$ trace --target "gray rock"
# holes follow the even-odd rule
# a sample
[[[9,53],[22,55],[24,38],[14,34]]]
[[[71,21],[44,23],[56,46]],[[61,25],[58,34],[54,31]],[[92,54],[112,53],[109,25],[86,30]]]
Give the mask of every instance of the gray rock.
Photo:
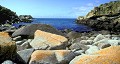
[[[20,41],[21,40],[21,36],[18,36],[12,39],[15,41]]]
[[[44,43],[44,42],[48,41],[46,40],[45,39],[41,37],[36,37],[38,38],[34,38],[32,41],[31,43],[30,41],[30,45],[35,49],[46,49],[46,47],[50,46]],[[35,46],[38,45],[40,46]]]
[[[34,34],[36,30],[41,30],[46,32],[50,32],[51,33],[60,35],[65,36],[64,34],[56,29],[49,25],[43,24],[30,24],[32,25],[28,25],[17,30],[12,34],[12,37],[20,36],[20,35],[24,38],[28,36],[32,38],[34,38]]]
[[[100,43],[99,45],[98,43],[98,48],[101,49],[103,49],[111,46],[111,44],[107,43]]]
[[[80,55],[84,53],[84,50],[76,50],[78,51],[74,51],[74,53],[76,56]]]
[[[79,38],[73,39],[70,40],[72,41],[71,44],[76,43],[80,43],[81,39],[80,36]]]
[[[75,39],[81,36],[79,33],[72,31],[68,33],[67,36],[69,39]]]
[[[17,30],[15,29],[10,29],[3,31],[9,33],[9,35],[11,35]]]
[[[81,36],[81,39],[84,40],[88,40],[90,38],[86,36]]]
[[[101,40],[97,42],[93,43],[96,45],[98,45],[100,43],[107,43],[111,45],[112,46],[118,45],[120,42],[120,40],[114,40],[108,39],[104,39],[102,40]]]
[[[17,46],[18,45],[20,45],[25,42],[22,41],[16,41]]]
[[[20,46],[24,47],[25,49],[32,48],[30,44],[31,41],[27,40],[27,41],[21,44]]]
[[[98,35],[97,35],[95,39],[92,41],[95,42],[99,41],[105,38],[104,35],[100,34]]]
[[[28,48],[18,45],[17,46],[17,51],[19,51],[27,49]]]
[[[40,49],[38,48],[44,49],[46,46],[47,48],[48,49],[56,50],[61,49],[65,49],[66,48],[68,44],[67,45],[68,39],[63,36],[58,35],[47,32],[41,31],[42,30],[37,30],[35,33],[35,37],[30,44],[34,49],[38,49],[36,48]],[[42,47],[44,48],[41,48]]]
[[[87,54],[91,54],[99,50],[97,46],[93,46],[91,44],[89,49],[84,52]]]
[[[91,37],[89,38],[87,39],[89,40],[94,40],[95,37]]]
[[[9,60],[7,60],[2,63],[3,64],[17,64]]]
[[[55,52],[56,57],[58,61],[58,63],[63,64],[67,64],[76,56],[74,52],[69,50],[66,51],[66,50],[62,52],[58,51]],[[61,55],[59,54],[64,53],[66,54]]]
[[[93,44],[93,40],[81,40],[80,43],[82,44],[89,45]]]
[[[73,44],[69,47],[71,50],[77,49],[75,50],[82,50],[86,51],[89,47],[83,44],[79,43],[75,43]]]
[[[17,43],[15,44],[20,45],[22,44],[26,41],[28,40],[24,39],[20,41],[15,42]]]
[[[104,35],[106,39],[107,38],[111,39],[111,37],[112,37],[109,33],[108,35]]]
[[[93,45],[98,45],[100,43],[107,43],[108,39],[109,40],[111,39],[106,38],[104,39],[103,39],[99,41],[93,43]]]
[[[120,43],[120,40],[108,40],[107,44],[108,43],[112,45],[112,46],[117,45]]]
[[[120,37],[112,37],[113,40],[120,40]]]
[[[23,60],[27,63],[29,62],[30,57],[34,50],[35,49],[24,49],[26,50],[22,50],[17,52]]]

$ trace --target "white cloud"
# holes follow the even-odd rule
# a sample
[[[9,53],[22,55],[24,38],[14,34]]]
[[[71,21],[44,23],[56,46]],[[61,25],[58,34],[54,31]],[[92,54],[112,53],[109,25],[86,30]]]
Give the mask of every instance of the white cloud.
[[[75,14],[77,16],[84,16],[94,8],[95,7],[90,5],[88,6],[87,4],[86,6],[74,7],[73,8],[72,14]]]
[[[97,0],[94,2],[98,3],[101,1]]]
[[[88,3],[87,6],[91,6],[90,7],[95,5],[92,3]]]
[[[73,7],[72,10],[69,14],[79,16],[84,16],[90,12],[95,6],[94,3],[87,3],[87,4],[83,6]],[[98,2],[98,0],[95,1]]]

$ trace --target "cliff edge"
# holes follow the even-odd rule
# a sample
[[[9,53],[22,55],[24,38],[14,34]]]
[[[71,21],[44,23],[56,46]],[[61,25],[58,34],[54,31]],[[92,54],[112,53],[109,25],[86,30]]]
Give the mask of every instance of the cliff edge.
[[[107,30],[115,32],[120,32],[120,1],[111,1],[111,2],[103,4],[102,4],[98,7],[96,7],[88,13],[85,17],[79,16],[77,20],[77,23],[86,25],[96,30]]]

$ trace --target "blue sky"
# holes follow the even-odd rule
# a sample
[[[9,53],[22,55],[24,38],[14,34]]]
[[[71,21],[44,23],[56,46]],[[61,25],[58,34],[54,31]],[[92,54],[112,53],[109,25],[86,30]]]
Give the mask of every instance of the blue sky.
[[[0,0],[0,5],[4,6],[5,7],[10,9],[15,12],[19,15],[31,15],[36,18],[42,18],[40,17],[47,18],[77,18],[79,16],[83,16],[85,15],[96,6],[100,5],[100,4],[109,2],[112,0]]]

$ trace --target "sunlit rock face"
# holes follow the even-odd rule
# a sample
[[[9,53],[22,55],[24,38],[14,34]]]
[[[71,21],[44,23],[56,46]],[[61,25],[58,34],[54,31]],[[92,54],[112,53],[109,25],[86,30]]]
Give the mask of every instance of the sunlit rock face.
[[[54,64],[58,64],[56,63],[61,64],[68,64],[75,56],[73,52],[69,50],[37,50],[33,52],[31,56],[31,58],[29,64],[38,64],[36,63],[41,64],[39,63],[47,64],[45,63]]]
[[[75,57],[70,63],[71,64],[97,64],[95,63],[102,64],[120,64],[120,54],[119,56],[120,52],[120,46],[110,46],[112,47],[105,48],[101,50],[99,50],[99,51],[94,53],[90,55],[83,55]]]
[[[1,63],[3,60],[12,58],[13,55],[16,51],[16,45],[14,41],[12,41],[12,38],[7,34],[9,33],[1,32],[0,33],[0,58],[1,56],[0,61]]]
[[[120,32],[120,1],[111,1],[111,2],[103,4],[102,4],[98,7],[96,7],[87,14],[84,18],[78,17],[77,22],[77,23],[84,24],[95,29],[96,30],[107,30],[115,32]]]
[[[47,32],[39,30],[38,29],[35,33],[34,37],[36,37],[34,39],[30,44],[32,47],[36,49],[36,48],[41,49],[43,48],[41,47],[46,47],[50,49],[62,49],[66,47],[68,39],[63,36],[55,34],[54,34]]]

